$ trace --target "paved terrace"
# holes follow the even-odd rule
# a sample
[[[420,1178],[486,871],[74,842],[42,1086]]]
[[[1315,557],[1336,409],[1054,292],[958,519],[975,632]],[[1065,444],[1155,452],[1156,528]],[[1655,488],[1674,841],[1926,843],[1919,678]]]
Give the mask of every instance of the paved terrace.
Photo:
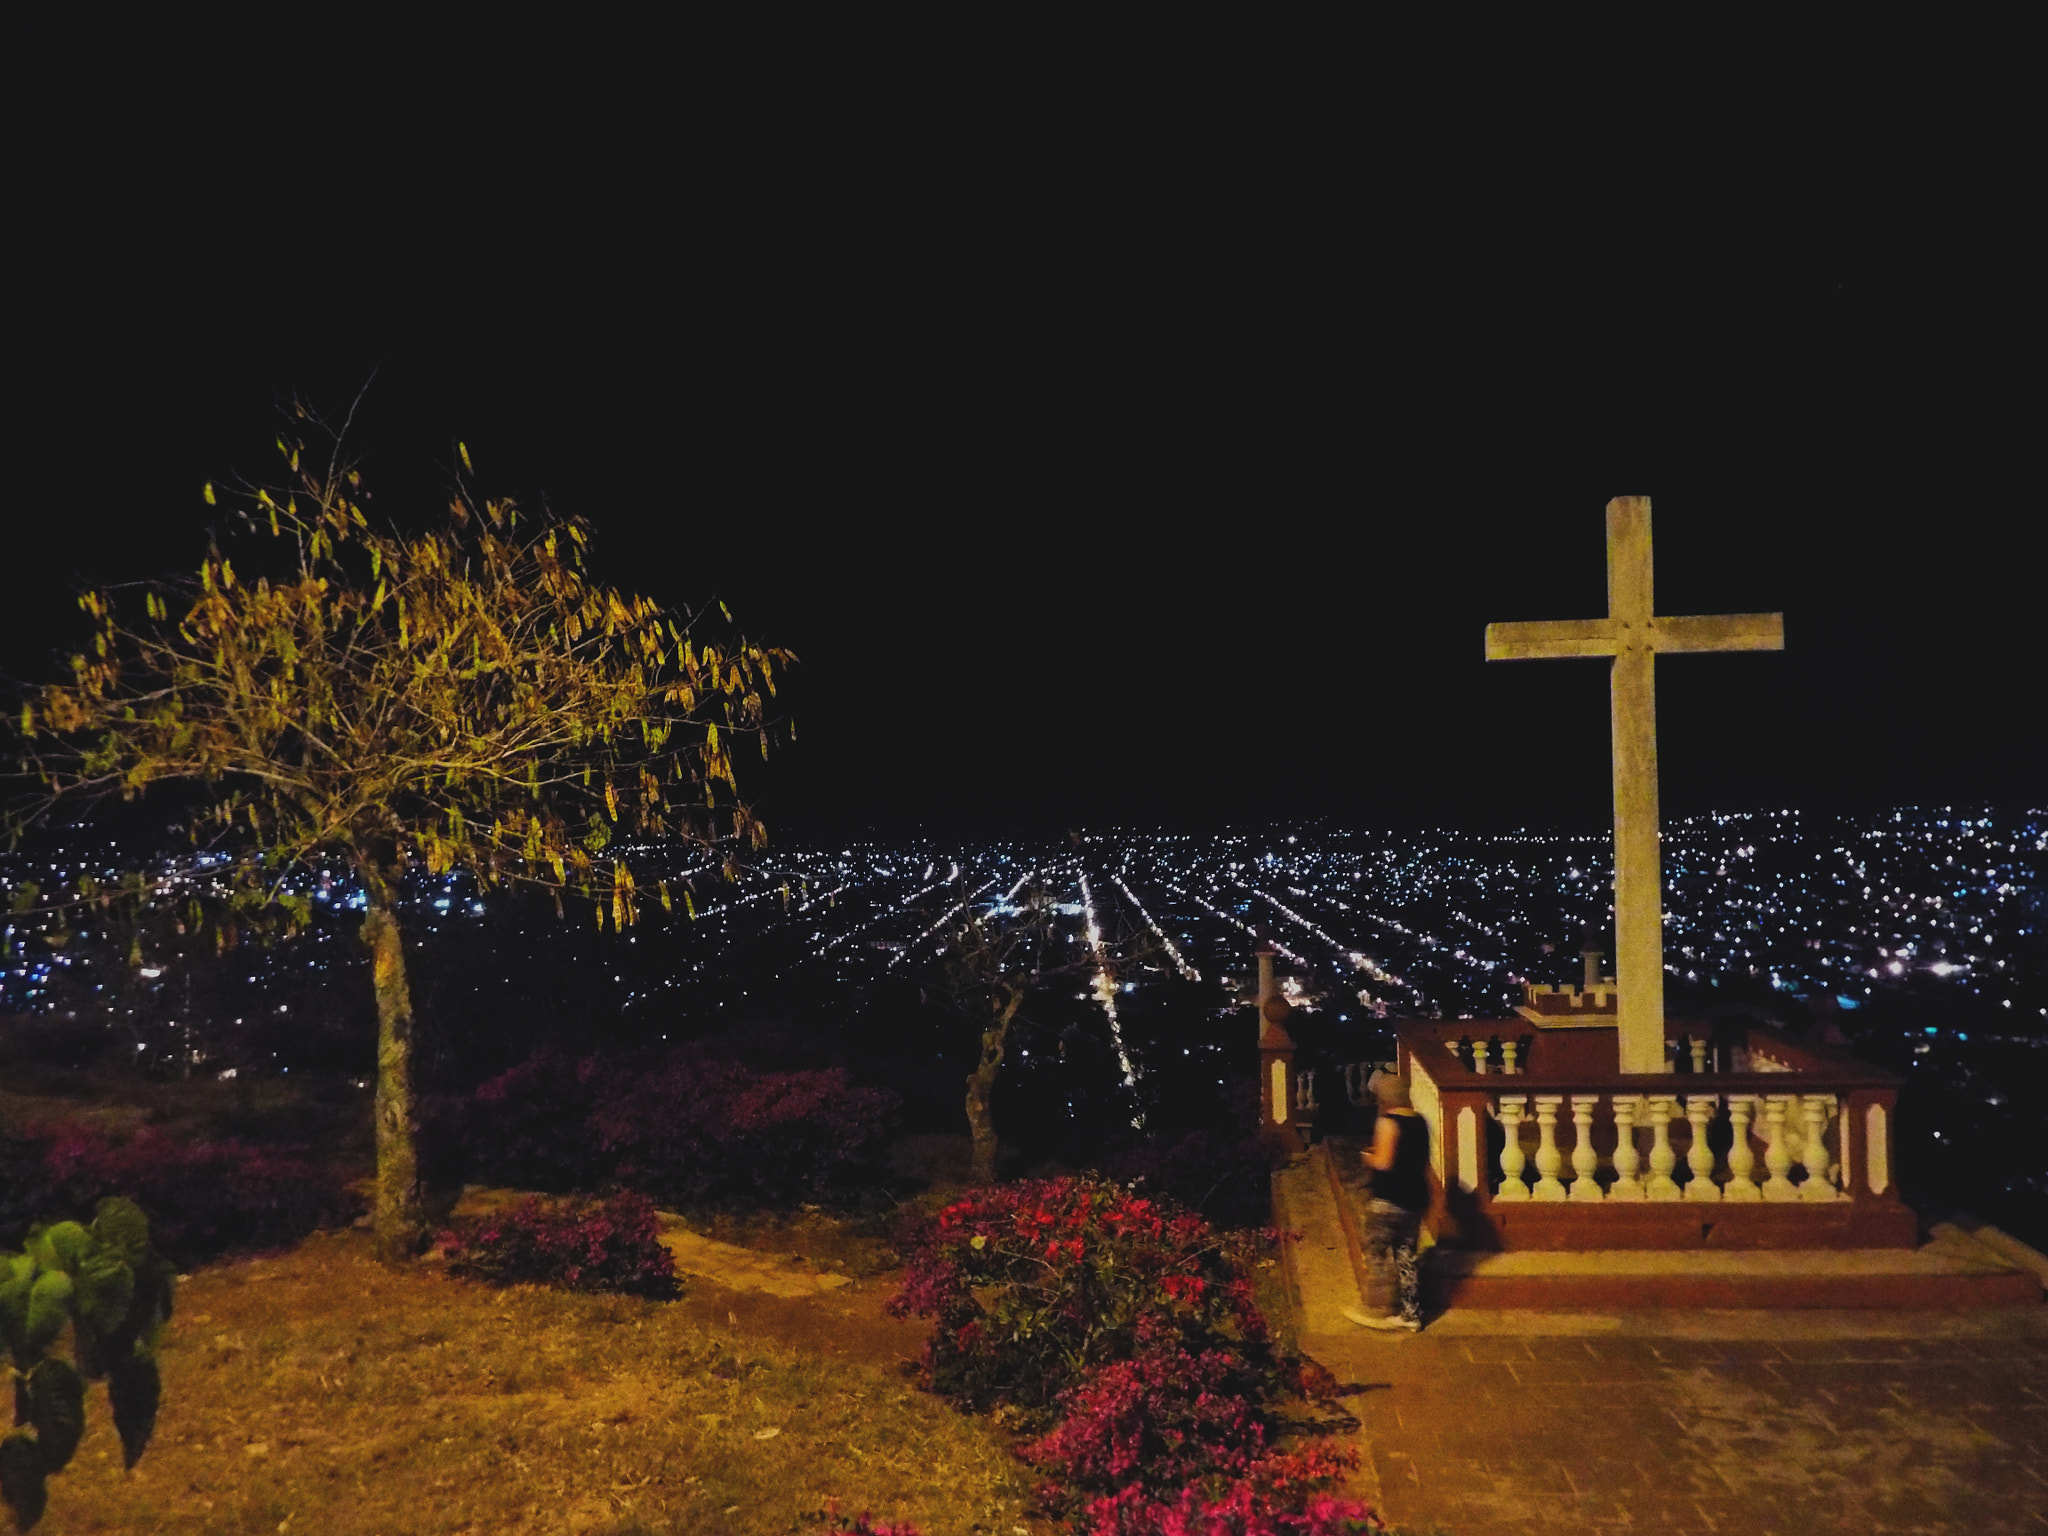
[[[1899,1311],[1754,1310],[1534,1311],[1452,1309],[1417,1336],[1366,1334],[1337,1315],[1357,1294],[1329,1180],[1318,1162],[1305,1162],[1277,1176],[1281,1221],[1305,1236],[1293,1253],[1304,1348],[1346,1383],[1366,1462],[1361,1488],[1394,1522],[1467,1536],[1539,1531],[1743,1532],[1743,1536],[1806,1536],[1810,1533],[2048,1533],[2048,1306]]]

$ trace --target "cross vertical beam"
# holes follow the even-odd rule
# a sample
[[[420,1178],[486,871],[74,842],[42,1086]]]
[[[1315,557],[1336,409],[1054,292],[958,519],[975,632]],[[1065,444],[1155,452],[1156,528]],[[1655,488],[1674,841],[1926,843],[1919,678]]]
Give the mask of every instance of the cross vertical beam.
[[[1658,617],[1654,609],[1649,497],[1618,497],[1607,504],[1609,614],[1605,619],[1490,624],[1485,638],[1488,660],[1602,656],[1611,658],[1616,933],[1620,1070],[1625,1073],[1655,1073],[1665,1069],[1661,892],[1654,663],[1657,653],[1783,649],[1783,623],[1781,614]]]
[[[1607,507],[1609,609],[1615,647],[1611,668],[1617,1004],[1621,1072],[1660,1072],[1664,1066],[1664,977],[1662,956],[1658,770],[1656,743],[1654,651],[1652,647],[1653,580],[1648,497],[1619,497]]]

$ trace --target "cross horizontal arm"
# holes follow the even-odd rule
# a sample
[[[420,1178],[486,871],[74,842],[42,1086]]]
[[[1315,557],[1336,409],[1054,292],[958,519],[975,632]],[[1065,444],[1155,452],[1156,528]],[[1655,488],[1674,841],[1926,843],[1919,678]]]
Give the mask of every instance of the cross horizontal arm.
[[[1611,656],[1617,653],[1614,621],[1609,619],[1491,623],[1486,628],[1486,660]]]
[[[1734,615],[1659,617],[1651,619],[1652,647],[1657,653],[1784,650],[1783,614],[1744,614]]]

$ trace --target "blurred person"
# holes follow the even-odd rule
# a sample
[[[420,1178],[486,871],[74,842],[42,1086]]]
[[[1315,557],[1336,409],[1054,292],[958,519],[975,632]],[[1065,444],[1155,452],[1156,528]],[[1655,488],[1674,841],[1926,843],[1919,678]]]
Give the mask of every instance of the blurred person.
[[[1368,1273],[1359,1308],[1344,1307],[1341,1314],[1356,1325],[1374,1330],[1418,1332],[1422,1325],[1419,1295],[1419,1241],[1421,1222],[1428,1205],[1429,1126],[1412,1107],[1407,1079],[1383,1070],[1375,1074],[1368,1085],[1379,1110],[1372,1143],[1361,1155],[1371,1174],[1370,1194],[1362,1214],[1361,1245]]]

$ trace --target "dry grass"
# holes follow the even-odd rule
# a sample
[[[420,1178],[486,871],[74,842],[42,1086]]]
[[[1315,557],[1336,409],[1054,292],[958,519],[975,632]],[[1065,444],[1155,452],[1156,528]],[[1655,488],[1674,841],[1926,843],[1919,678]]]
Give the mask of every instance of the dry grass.
[[[319,1234],[288,1253],[219,1265],[190,1277],[162,1357],[167,1391],[156,1439],[134,1474],[123,1475],[102,1398],[74,1465],[56,1479],[42,1531],[341,1533],[552,1531],[792,1532],[808,1529],[828,1497],[939,1533],[1010,1532],[1023,1525],[1027,1478],[995,1431],[918,1392],[879,1356],[904,1353],[900,1333],[868,1346],[866,1362],[765,1342],[774,1330],[720,1326],[737,1315],[707,1315],[715,1295],[666,1304],[521,1287],[503,1291],[452,1279],[427,1263],[393,1271],[372,1263],[361,1233]]]

